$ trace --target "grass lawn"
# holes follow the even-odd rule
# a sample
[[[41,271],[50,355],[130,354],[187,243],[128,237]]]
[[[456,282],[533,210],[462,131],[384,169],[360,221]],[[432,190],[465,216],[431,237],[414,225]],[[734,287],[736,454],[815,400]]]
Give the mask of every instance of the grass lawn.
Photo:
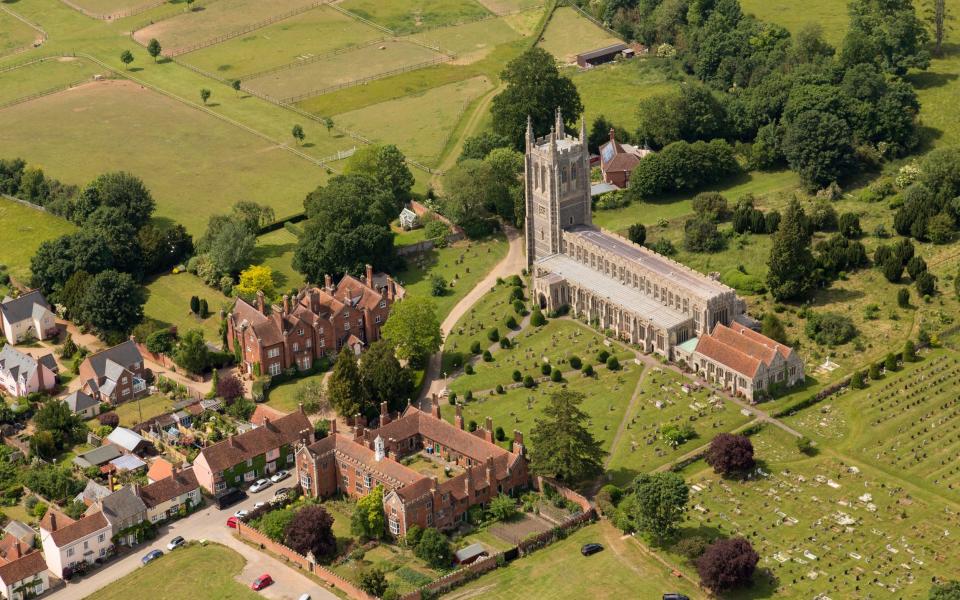
[[[541,0],[477,0],[484,6],[492,12],[499,15],[524,11],[544,5]]]
[[[690,583],[672,576],[668,568],[651,557],[632,539],[626,538],[606,520],[579,529],[568,537],[530,555],[512,562],[509,566],[495,570],[444,596],[447,600],[466,600],[479,597],[492,600],[512,600],[516,598],[536,598],[547,597],[559,600],[579,600],[586,598],[601,600],[618,600],[625,597],[649,598],[658,597],[664,592],[682,593],[695,600],[703,600],[706,596]],[[606,548],[602,551],[587,558],[580,554],[581,545],[593,542],[602,543]]]
[[[338,55],[302,65],[296,68],[267,74],[245,81],[244,85],[252,90],[279,99],[296,97],[320,91],[325,88],[354,81],[366,77],[430,61],[442,56],[429,48],[402,40],[385,40],[380,44],[360,46]]]
[[[182,273],[161,276],[149,283],[146,288],[148,296],[144,311],[146,317],[160,322],[167,326],[175,325],[180,333],[184,333],[192,329],[202,329],[206,341],[219,345],[221,340],[219,331],[220,319],[217,313],[220,308],[228,308],[233,302],[217,290],[205,285],[200,279],[190,273]],[[189,301],[192,296],[206,299],[211,316],[201,320],[189,312]]]
[[[610,63],[586,70],[571,69],[566,73],[573,81],[577,88],[584,106],[584,115],[589,126],[596,117],[603,116],[618,127],[625,128],[632,136],[639,122],[637,111],[639,102],[643,99],[651,96],[668,93],[676,89],[678,84],[667,80],[665,72],[660,66],[670,68],[669,64],[662,63],[657,59],[649,58]]]
[[[451,353],[468,353],[471,346],[475,341],[480,343],[482,351],[486,349],[493,344],[486,336],[491,327],[497,327],[500,335],[506,335],[509,331],[505,324],[507,317],[512,315],[518,324],[525,318],[515,312],[509,299],[513,286],[504,283],[487,292],[456,324],[443,343],[446,353],[445,368],[449,369],[449,360]]]
[[[490,15],[489,11],[473,0],[394,0],[388,3],[372,0],[346,0],[340,4],[345,9],[391,30],[398,34],[409,34],[454,24],[477,20]]]
[[[292,265],[293,255],[298,241],[295,235],[282,228],[258,237],[253,259],[256,264],[260,264],[270,267],[273,271],[274,282],[277,290],[288,290],[295,287],[299,289],[304,285],[303,275],[296,271]]]
[[[154,3],[149,0],[74,0],[73,3],[82,8],[100,15],[109,15],[124,10],[133,9]]]
[[[489,19],[431,30],[416,36],[434,45],[438,45],[442,50],[457,54],[456,64],[469,64],[489,54],[496,46],[516,40],[522,37],[518,32],[508,25],[504,19]]]
[[[168,412],[172,409],[172,402],[168,397],[162,394],[156,394],[136,400],[129,401],[121,404],[114,409],[120,419],[120,426],[131,427],[139,423]]]
[[[484,240],[474,241],[465,240],[442,249],[434,249],[415,258],[408,257],[406,268],[396,274],[397,281],[402,284],[409,295],[430,298],[436,307],[438,317],[441,322],[455,305],[486,275],[494,265],[506,256],[508,246],[503,235],[496,235]],[[443,297],[432,297],[430,290],[430,278],[433,274],[442,277],[449,283],[455,283]]]
[[[152,600],[181,600],[185,598],[200,600],[253,600],[263,597],[234,579],[242,572],[245,562],[239,553],[218,544],[209,543],[205,546],[191,545],[166,554],[162,557],[113,582],[108,586],[88,596],[85,600],[124,600],[148,590]]]
[[[384,33],[324,5],[291,18],[211,46],[184,55],[183,60],[204,70],[243,80],[250,74],[274,67],[300,62],[311,57],[350,47],[371,40],[381,38]]]
[[[412,245],[420,242],[426,240],[426,230],[422,226],[417,228],[405,231],[399,226],[397,220],[391,224],[391,228],[394,233],[394,245],[397,247]]]
[[[752,14],[762,20],[780,25],[795,34],[808,24],[816,24],[822,27],[826,41],[839,48],[846,32],[849,19],[847,4],[833,0],[812,0],[801,4],[790,0],[741,0],[741,6],[744,13]]]
[[[938,147],[960,143],[960,124],[955,116],[956,99],[960,93],[960,29],[954,24],[946,33],[944,45],[944,56],[932,60],[929,69],[923,72],[916,72],[906,77],[915,86],[921,106],[920,117],[925,131],[933,146]]]
[[[414,95],[357,110],[336,115],[334,119],[337,124],[362,134],[376,142],[395,143],[410,158],[429,164],[436,164],[449,136],[467,107],[472,101],[491,88],[491,82],[485,77],[475,77],[464,81],[449,84]]]
[[[27,97],[37,93],[60,88],[68,84],[92,79],[94,74],[103,73],[103,69],[85,59],[62,57],[28,65],[17,69],[0,73],[0,103]],[[6,14],[0,11],[0,17]]]
[[[543,48],[552,54],[559,60],[566,63],[574,62],[577,54],[623,42],[621,40],[596,25],[569,7],[560,7],[554,13],[539,44]]]
[[[0,56],[31,44],[41,35],[37,31],[5,11],[0,11]]]
[[[297,390],[308,381],[322,381],[325,375],[324,373],[320,373],[289,381],[280,384],[272,387],[269,392],[268,405],[278,410],[288,413],[295,411],[298,407],[298,403],[296,399]]]
[[[28,285],[30,276],[30,260],[42,242],[75,231],[74,225],[60,218],[47,213],[0,197],[0,222],[5,224],[3,241],[0,245],[0,263],[7,266],[9,274],[23,285]]]
[[[279,219],[302,211],[302,199],[326,177],[321,170],[272,144],[223,121],[157,93],[125,81],[106,81],[79,87],[0,110],[0,144],[6,156],[22,156],[30,162],[44,167],[47,174],[64,182],[83,185],[106,170],[126,170],[142,178],[157,202],[156,216],[181,223],[195,236],[203,232],[210,215],[227,212],[232,204],[242,199],[270,203]]]

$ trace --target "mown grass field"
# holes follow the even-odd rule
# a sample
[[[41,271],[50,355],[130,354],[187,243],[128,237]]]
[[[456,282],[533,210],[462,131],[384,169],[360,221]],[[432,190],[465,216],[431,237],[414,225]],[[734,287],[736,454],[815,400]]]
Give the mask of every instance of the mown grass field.
[[[240,554],[224,546],[210,543],[204,546],[192,545],[167,553],[162,557],[113,582],[108,586],[88,596],[86,600],[124,600],[150,590],[150,596],[156,600],[180,600],[187,597],[199,600],[253,600],[263,597],[235,579],[243,569],[245,562]]]
[[[10,14],[5,11],[0,10],[0,56],[32,44],[41,34]]]
[[[142,178],[157,202],[156,216],[183,224],[193,235],[201,234],[210,215],[227,212],[232,204],[242,199],[269,203],[280,218],[302,211],[302,199],[326,177],[321,169],[240,128],[157,93],[123,81],[105,81],[91,84],[0,110],[0,144],[6,156],[20,156],[44,168],[47,174],[64,182],[83,185],[101,173],[112,170],[127,170]]]
[[[21,99],[38,93],[60,88],[68,84],[91,80],[95,74],[103,74],[104,70],[89,61],[79,58],[57,58],[37,63],[30,64],[17,69],[0,73],[0,103]]]
[[[315,381],[322,382],[326,374],[321,373],[285,382],[270,388],[268,399],[268,405],[278,410],[288,413],[298,409],[298,404],[296,397],[299,388],[303,386],[309,381]]]
[[[58,217],[4,198],[0,198],[0,221],[4,224],[2,244],[0,242],[0,264],[7,265],[9,274],[24,286],[29,286],[30,270],[30,260],[42,242],[75,231],[74,225]]]
[[[542,0],[478,0],[480,4],[484,6],[493,13],[499,15],[514,13],[531,9],[543,5]]]
[[[492,14],[480,4],[471,0],[396,0],[386,3],[375,0],[346,0],[341,3],[342,8],[389,29],[398,34],[409,34],[454,24],[477,20]]]
[[[794,34],[809,24],[819,25],[823,30],[825,40],[839,48],[849,21],[847,3],[834,0],[816,0],[800,3],[789,0],[741,0],[741,6],[744,13],[752,14],[762,20],[783,26]]]
[[[560,7],[554,13],[539,44],[543,48],[552,54],[560,61],[565,63],[574,62],[576,54],[592,50],[602,48],[622,41],[585,18],[570,7]]]
[[[451,132],[471,102],[492,87],[490,81],[484,77],[475,77],[467,80],[431,89],[425,92],[338,115],[333,118],[338,125],[359,133],[376,142],[396,144],[409,158],[431,165],[436,164]]]
[[[510,26],[504,18],[497,18],[478,21],[431,30],[427,32],[413,36],[430,44],[439,46],[442,50],[455,53],[457,57],[456,64],[460,65],[474,62],[488,55],[496,46],[517,40],[523,36]]]
[[[656,59],[634,59],[615,63],[611,63],[586,70],[571,69],[564,73],[572,79],[577,88],[584,106],[584,116],[587,120],[588,128],[596,117],[601,115],[618,127],[625,128],[632,136],[639,122],[638,111],[639,102],[647,97],[668,93],[677,89],[678,84],[667,80],[665,72],[660,66],[670,67]]]
[[[259,236],[253,258],[255,264],[261,264],[272,268],[275,286],[278,291],[302,287],[305,281],[302,275],[293,268],[292,263],[293,255],[298,242],[297,237],[285,229],[281,229]]]
[[[279,66],[297,63],[314,56],[319,56],[383,37],[384,33],[345,15],[329,7],[322,6],[301,14],[215,45],[183,55],[182,59],[190,64],[207,71],[245,80],[248,75]]]
[[[131,427],[139,423],[168,412],[172,410],[173,404],[169,398],[162,394],[156,394],[137,400],[132,400],[121,404],[114,409],[120,420],[120,425],[126,427]]]
[[[202,329],[206,341],[219,345],[221,341],[219,330],[220,320],[218,312],[221,308],[229,308],[233,301],[220,292],[206,285],[197,277],[187,272],[174,275],[165,275],[157,278],[147,285],[147,301],[144,308],[145,318],[157,320],[165,326],[176,326],[181,333],[194,329]],[[191,296],[206,299],[211,315],[203,320],[189,312]]]
[[[73,4],[99,15],[110,15],[125,10],[134,9],[154,3],[149,0],[74,0]]]

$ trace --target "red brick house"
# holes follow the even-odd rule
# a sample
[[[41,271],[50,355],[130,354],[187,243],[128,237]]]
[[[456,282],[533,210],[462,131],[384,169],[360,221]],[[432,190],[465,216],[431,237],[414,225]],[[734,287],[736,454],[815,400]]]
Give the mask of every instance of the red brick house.
[[[600,166],[604,182],[614,185],[622,189],[627,187],[631,173],[643,157],[652,152],[651,150],[617,142],[615,138],[615,132],[612,128],[609,133],[610,140],[600,147]]]
[[[142,356],[132,339],[118,345],[89,356],[80,364],[79,375],[82,385],[82,391],[100,402],[108,402],[115,405],[132,399],[145,392],[147,388],[146,383],[147,373]]]
[[[299,482],[305,493],[315,497],[327,497],[340,492],[361,497],[380,484],[384,489],[384,508],[390,533],[395,536],[404,536],[410,524],[447,530],[465,519],[471,506],[486,504],[499,494],[513,495],[529,485],[529,474],[521,433],[515,430],[512,450],[506,450],[495,443],[492,420],[487,418],[485,426],[471,433],[465,430],[458,405],[455,425],[441,420],[439,402],[434,397],[429,413],[410,406],[394,421],[387,414],[386,402],[381,404],[381,426],[368,431],[361,416],[351,432],[341,433],[336,430],[336,421],[331,421],[330,435],[312,444],[299,446],[296,460]],[[412,467],[415,460],[430,465],[422,472]],[[443,472],[444,479],[434,474]]]
[[[307,370],[319,358],[338,353],[345,344],[359,353],[363,346],[380,339],[380,328],[389,315],[393,302],[403,297],[405,290],[384,273],[374,273],[371,266],[367,264],[365,277],[359,278],[347,274],[335,286],[330,276],[326,276],[324,287],[303,288],[294,298],[284,295],[281,304],[268,307],[262,292],[257,293],[256,307],[239,298],[227,318],[228,347],[239,354],[241,371],[249,375],[255,374],[258,364],[261,374],[275,376],[287,369]]]

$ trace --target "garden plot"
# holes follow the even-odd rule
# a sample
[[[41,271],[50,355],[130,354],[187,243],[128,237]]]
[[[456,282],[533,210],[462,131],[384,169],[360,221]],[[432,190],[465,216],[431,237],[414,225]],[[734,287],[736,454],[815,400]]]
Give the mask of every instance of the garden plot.
[[[579,14],[571,7],[560,7],[554,13],[538,45],[552,54],[561,62],[570,63],[575,61],[575,56],[580,53],[605,47],[622,42],[622,41]]]
[[[0,10],[0,56],[30,45],[36,40],[42,37],[41,34],[26,24],[5,11]]]
[[[743,413],[737,405],[705,388],[701,388],[688,379],[671,370],[655,367],[647,375],[638,390],[634,411],[627,415],[623,435],[613,452],[607,467],[615,483],[626,484],[638,475],[669,463],[706,444],[717,434],[733,430],[749,421],[752,417]],[[678,428],[688,426],[692,428],[694,436],[675,446],[664,438],[663,429],[670,426]]]
[[[287,65],[295,65],[317,60],[321,57],[382,38],[385,34],[377,29],[347,16],[327,6],[322,6],[242,36],[183,55],[182,60],[209,72],[216,72],[245,81],[250,75]]]
[[[396,34],[407,34],[420,32],[440,27],[473,21],[491,16],[492,13],[473,0],[392,0],[388,3],[377,0],[345,0],[339,6],[361,17],[393,31]]]
[[[0,73],[0,104],[32,96],[36,94],[63,88],[69,85],[91,80],[94,75],[103,71],[97,65],[83,59],[71,57],[63,57],[30,64],[15,69]],[[0,11],[0,15],[6,14]]]
[[[133,33],[135,40],[144,45],[152,38],[158,39],[163,47],[165,54],[177,54],[195,49],[208,43],[213,43],[238,32],[246,30],[251,31],[258,25],[266,26],[271,19],[308,9],[317,4],[317,0],[273,0],[266,2],[255,0],[218,0],[205,6],[201,10],[188,12],[154,23]]]
[[[757,445],[760,467],[743,481],[723,480],[699,462],[688,469],[691,494],[688,518],[700,531],[747,537],[761,558],[754,588],[776,593],[777,597],[798,598],[828,597],[833,598],[925,598],[932,576],[956,576],[956,557],[960,549],[957,532],[960,527],[960,514],[943,502],[914,490],[905,489],[888,477],[868,467],[854,465],[832,456],[805,459],[790,447],[789,435],[771,429],[769,441],[781,449],[774,453],[765,445]]]
[[[245,87],[262,94],[278,99],[286,99],[291,102],[301,100],[312,95],[318,95],[333,87],[445,58],[441,54],[419,44],[402,40],[388,40],[377,44],[362,46],[344,53],[314,62],[307,62],[295,68],[267,74],[244,81]]]

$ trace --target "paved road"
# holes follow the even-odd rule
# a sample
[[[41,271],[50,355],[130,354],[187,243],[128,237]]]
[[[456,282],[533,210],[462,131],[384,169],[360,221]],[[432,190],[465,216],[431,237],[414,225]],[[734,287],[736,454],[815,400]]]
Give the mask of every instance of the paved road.
[[[259,575],[269,573],[276,582],[259,593],[271,600],[296,600],[304,593],[309,593],[313,600],[338,600],[337,596],[292,567],[247,545],[233,536],[233,530],[225,526],[226,519],[240,508],[250,510],[256,502],[272,498],[276,488],[292,486],[293,477],[255,494],[251,494],[247,500],[223,511],[211,506],[162,528],[157,538],[148,544],[143,544],[130,554],[101,568],[91,575],[78,580],[45,597],[51,600],[80,600],[141,567],[141,559],[149,550],[160,549],[167,553],[166,545],[174,537],[180,535],[189,541],[206,540],[220,543],[238,552],[247,562],[237,581],[247,586]],[[162,568],[162,560],[157,567]]]

